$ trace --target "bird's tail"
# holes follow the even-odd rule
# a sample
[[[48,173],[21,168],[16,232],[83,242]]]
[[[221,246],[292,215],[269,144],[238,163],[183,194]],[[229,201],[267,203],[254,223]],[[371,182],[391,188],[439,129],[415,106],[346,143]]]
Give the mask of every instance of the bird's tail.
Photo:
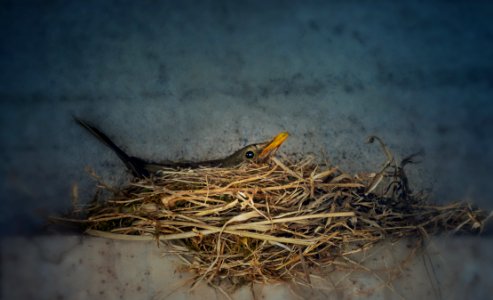
[[[132,173],[135,177],[149,177],[149,172],[145,169],[146,163],[144,160],[134,157],[132,157],[127,154],[110,139],[107,135],[102,132],[97,128],[89,123],[74,116],[74,120],[81,126],[87,130],[100,141],[116,153],[126,166]]]

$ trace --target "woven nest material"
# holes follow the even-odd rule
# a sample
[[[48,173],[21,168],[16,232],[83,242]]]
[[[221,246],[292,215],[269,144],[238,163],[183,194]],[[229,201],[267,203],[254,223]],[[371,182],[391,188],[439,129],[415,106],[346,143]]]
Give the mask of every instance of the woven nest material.
[[[295,278],[309,278],[308,274],[337,263],[338,259],[371,247],[376,243],[385,239],[400,239],[406,237],[423,237],[443,232],[480,231],[487,217],[486,213],[465,204],[432,205],[420,194],[411,193],[403,167],[414,159],[414,155],[397,164],[386,147],[378,138],[372,137],[370,141],[379,140],[388,159],[379,171],[367,174],[352,176],[335,167],[315,163],[311,157],[294,162],[287,159],[272,158],[266,165],[244,165],[234,168],[206,168],[175,170],[163,170],[152,178],[136,181],[116,190],[101,184],[100,188],[111,193],[105,200],[97,200],[77,212],[80,219],[70,219],[85,224],[87,234],[101,237],[130,240],[156,240],[168,244],[170,251],[180,256],[191,271],[195,271],[197,282],[204,279],[212,283],[226,279],[235,284],[291,280]]]

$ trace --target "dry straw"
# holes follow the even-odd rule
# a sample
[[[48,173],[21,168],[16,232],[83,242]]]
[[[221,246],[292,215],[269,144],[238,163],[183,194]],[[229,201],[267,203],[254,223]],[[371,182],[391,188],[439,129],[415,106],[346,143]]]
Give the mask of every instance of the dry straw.
[[[371,136],[369,142],[378,141],[388,159],[378,172],[353,176],[343,172],[339,168],[315,163],[313,159],[308,158],[294,162],[287,159],[271,158],[268,164],[258,165],[247,164],[232,168],[165,169],[152,178],[133,182],[117,190],[100,183],[101,190],[109,191],[109,197],[97,199],[76,214],[80,217],[63,219],[83,224],[90,235],[114,239],[165,242],[170,252],[178,255],[191,270],[196,272],[196,283],[203,279],[213,284],[226,279],[235,285],[256,282],[267,282],[300,279],[310,282],[310,273],[325,270],[344,261],[340,259],[369,248],[379,241],[409,237],[426,238],[426,236],[443,232],[481,231],[487,218],[485,213],[465,204],[432,205],[423,196],[410,190],[404,170],[406,164],[412,163],[416,156],[411,156],[397,163],[380,139]]]

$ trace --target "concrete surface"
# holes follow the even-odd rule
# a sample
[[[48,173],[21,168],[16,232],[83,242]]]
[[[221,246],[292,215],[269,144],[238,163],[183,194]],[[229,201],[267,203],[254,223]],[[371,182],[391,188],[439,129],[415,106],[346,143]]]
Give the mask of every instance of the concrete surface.
[[[55,282],[68,281],[67,289],[59,291],[68,299],[97,294],[98,286],[91,278],[94,269],[89,268],[78,277],[64,278],[70,267],[64,260],[44,268],[49,263],[44,256],[28,256],[13,264],[5,253],[29,251],[39,239],[59,251],[71,245],[72,238],[43,235],[46,216],[69,208],[71,189],[76,183],[82,200],[88,200],[95,188],[83,168],[90,166],[106,180],[117,184],[126,181],[123,166],[115,156],[75,125],[71,119],[74,114],[94,122],[134,155],[152,159],[206,159],[219,157],[250,142],[261,141],[282,130],[290,131],[291,137],[282,150],[286,153],[325,155],[342,168],[351,171],[374,170],[384,158],[377,147],[363,144],[368,135],[376,134],[383,138],[399,158],[422,149],[427,153],[422,163],[409,171],[414,187],[428,190],[435,202],[466,200],[492,210],[491,191],[493,108],[493,5],[487,1],[431,1],[396,2],[392,1],[224,1],[93,1],[0,1],[0,194],[0,232],[2,240],[2,296],[11,297],[10,283],[36,287],[45,282],[44,275],[50,274]],[[456,273],[467,278],[480,278],[476,298],[487,298],[491,272],[491,260],[480,261],[475,252],[491,249],[491,237],[473,241],[471,251],[450,248]],[[158,256],[146,256],[152,248],[123,244],[118,247],[140,258],[145,265],[166,264]],[[75,282],[86,282],[89,294],[70,294]],[[55,291],[35,288],[36,296],[48,299]],[[94,254],[82,244],[75,257],[90,257]],[[113,248],[101,242],[92,242],[98,251],[113,252]],[[156,289],[152,280],[140,295],[145,299]],[[449,288],[463,296],[468,287],[456,284]],[[26,263],[40,275],[24,274]],[[115,260],[115,268],[123,268],[124,260]],[[418,271],[411,281],[424,277]],[[405,297],[412,299],[417,289]]]
[[[0,269],[3,275],[1,295],[3,299],[227,299],[222,293],[204,284],[200,284],[191,291],[191,274],[184,272],[179,260],[166,254],[153,243],[116,241],[96,238],[68,236],[47,237],[39,236],[31,239],[22,237],[4,238],[1,249],[2,265]],[[433,240],[424,255],[419,255],[409,260],[409,245],[413,245],[412,241],[384,244],[354,258],[373,271],[336,271],[323,278],[312,276],[312,288],[291,284],[278,284],[245,286],[236,290],[224,290],[232,299],[372,299],[490,299],[493,290],[490,279],[493,272],[493,263],[490,253],[492,240],[476,238],[442,238]]]

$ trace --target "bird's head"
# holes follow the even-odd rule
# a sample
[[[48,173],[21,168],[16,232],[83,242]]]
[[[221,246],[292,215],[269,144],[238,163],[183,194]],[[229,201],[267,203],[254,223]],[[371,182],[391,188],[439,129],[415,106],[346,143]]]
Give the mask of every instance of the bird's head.
[[[282,132],[277,135],[271,140],[266,142],[260,143],[251,144],[244,147],[238,150],[226,158],[225,157],[223,166],[233,166],[239,164],[243,162],[249,162],[249,161],[258,163],[264,161],[274,153],[288,137],[290,135],[286,132]]]

